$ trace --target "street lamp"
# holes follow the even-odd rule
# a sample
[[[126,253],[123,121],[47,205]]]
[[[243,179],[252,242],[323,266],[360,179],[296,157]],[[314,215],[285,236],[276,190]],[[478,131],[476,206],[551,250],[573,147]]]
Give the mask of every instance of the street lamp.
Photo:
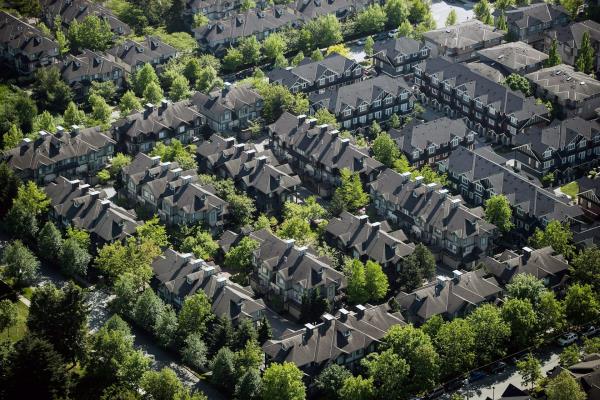
[[[492,398],[492,400],[495,400],[495,386],[492,386],[493,393]]]

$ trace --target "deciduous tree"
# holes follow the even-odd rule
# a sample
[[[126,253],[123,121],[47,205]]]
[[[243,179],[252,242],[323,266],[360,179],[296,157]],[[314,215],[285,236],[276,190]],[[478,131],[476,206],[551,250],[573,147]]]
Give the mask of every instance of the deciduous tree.
[[[494,195],[485,201],[485,217],[487,221],[497,226],[501,231],[506,232],[510,231],[514,225],[512,221],[512,210],[508,200],[504,195],[500,194],[498,195]]]
[[[284,362],[283,364],[273,363],[266,369],[263,375],[262,399],[266,400],[304,400],[306,396],[306,390],[302,378],[302,372],[292,363]]]

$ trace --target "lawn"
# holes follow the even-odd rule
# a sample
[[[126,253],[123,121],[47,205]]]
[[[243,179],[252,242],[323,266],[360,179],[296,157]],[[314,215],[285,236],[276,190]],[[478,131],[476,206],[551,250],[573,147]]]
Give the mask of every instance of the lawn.
[[[577,182],[573,181],[561,187],[561,191],[565,194],[569,195],[574,200],[579,192],[579,187]]]
[[[17,300],[18,321],[15,325],[10,328],[0,332],[0,342],[7,339],[14,343],[24,337],[27,330],[26,323],[27,318],[29,310],[27,306],[21,302]]]

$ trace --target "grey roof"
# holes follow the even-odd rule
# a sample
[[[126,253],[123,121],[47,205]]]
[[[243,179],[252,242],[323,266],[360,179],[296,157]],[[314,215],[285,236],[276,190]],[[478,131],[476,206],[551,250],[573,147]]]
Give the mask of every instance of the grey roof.
[[[129,35],[132,29],[125,23],[121,21],[113,14],[111,10],[96,2],[85,0],[40,0],[45,19],[48,24],[52,25],[56,16],[60,16],[63,25],[68,26],[74,21],[80,22],[89,15],[93,15],[108,21],[112,31],[118,35]]]
[[[69,83],[84,80],[92,80],[96,79],[103,80],[113,80],[113,75],[115,71],[120,71],[122,76],[127,66],[110,54],[95,52],[88,50],[83,50],[83,52],[75,56],[69,55],[59,64],[59,67],[62,78]],[[94,78],[96,76],[99,78]]]
[[[282,275],[285,280],[290,282],[294,285],[298,285],[304,289],[309,289],[319,287],[326,285],[335,284],[338,289],[346,287],[346,278],[343,273],[339,272],[329,265],[325,259],[320,258],[313,254],[305,248],[299,248],[294,246],[294,241],[281,239],[264,228],[253,233],[251,237],[259,242],[259,246],[254,252],[254,256],[258,264]]]
[[[558,27],[546,33],[547,36],[552,39],[556,39],[559,43],[563,43],[571,48],[579,49],[581,45],[584,32],[588,32],[593,47],[594,42],[600,42],[600,25],[598,22],[590,20],[579,22],[575,22],[565,26]]]
[[[555,120],[548,126],[533,126],[525,130],[524,133],[516,136],[516,144],[519,146],[526,145],[540,157],[547,149],[551,148],[555,150],[559,150],[564,148],[570,143],[579,138],[583,138],[587,140],[592,140],[596,135],[600,134],[600,123],[597,121],[587,121],[577,116],[563,121]]]
[[[451,119],[447,117],[442,117],[437,119],[423,123],[417,121],[413,121],[400,129],[390,129],[389,134],[396,142],[401,150],[409,154],[416,149],[420,151],[425,151],[430,144],[434,144],[439,147],[450,143],[454,137],[458,137],[461,142],[468,134],[472,132],[467,126],[463,119]]]
[[[174,131],[181,126],[192,126],[201,115],[191,106],[187,100],[174,103],[166,102],[158,106],[153,106],[142,111],[133,113],[117,121],[113,125],[113,129],[119,132],[119,134],[133,138],[140,136],[154,136],[158,138],[159,131],[168,130]]]
[[[183,254],[169,248],[160,256],[153,261],[152,266],[155,277],[170,293],[182,299],[199,291],[203,291],[211,301],[211,309],[215,315],[235,320],[241,318],[249,318],[267,308],[262,299],[254,299],[254,294],[252,290],[231,281],[228,273],[222,272],[219,266],[214,263],[195,258],[192,254]]]
[[[16,171],[35,170],[42,166],[47,166],[55,164],[62,161],[70,160],[74,160],[78,157],[95,153],[103,149],[108,146],[114,145],[115,141],[106,134],[98,127],[92,127],[79,130],[75,130],[69,133],[64,132],[60,132],[54,135],[45,132],[41,132],[40,137],[35,140],[25,140],[18,146],[6,152],[4,157],[8,165]]]
[[[452,316],[465,312],[468,306],[476,306],[498,296],[503,292],[494,277],[486,277],[484,269],[479,269],[474,271],[465,272],[459,271],[459,276],[452,278],[438,277],[437,281],[420,288],[411,293],[401,293],[396,297],[405,315],[416,316],[425,321],[436,315],[443,315]]]
[[[63,177],[58,177],[55,182],[50,183],[44,189],[50,200],[53,213],[56,217],[68,222],[74,227],[85,230],[106,243],[121,240],[134,233],[141,223],[137,221],[137,216],[133,210],[127,210],[116,205],[106,198],[106,194],[95,190],[77,180],[70,181]]]
[[[355,251],[361,256],[366,255],[371,259],[381,264],[388,263],[396,264],[403,258],[411,254],[414,250],[414,245],[411,243],[405,243],[401,238],[405,237],[403,231],[395,232],[391,232],[387,222],[377,223],[370,223],[366,215],[356,216],[344,211],[339,217],[330,219],[326,228],[326,233],[332,236],[337,243],[342,243],[344,247]]]
[[[334,14],[339,18],[343,18],[352,12],[364,8],[371,3],[367,0],[294,0],[295,2],[289,5],[298,12],[302,14],[307,19],[315,19],[322,15],[330,14]]]
[[[375,181],[369,184],[371,192],[375,192],[386,201],[394,205],[397,210],[405,210],[410,218],[421,221],[420,225],[426,226],[434,229],[438,229],[448,235],[455,235],[462,240],[471,237],[476,237],[484,233],[492,233],[497,228],[483,218],[483,211],[480,207],[476,208],[469,208],[462,204],[462,200],[460,196],[453,197],[449,196],[448,191],[435,184],[424,184],[420,181],[410,181],[409,173],[401,174],[387,168]]]
[[[507,250],[500,254],[493,257],[486,257],[483,261],[486,271],[494,275],[497,280],[504,285],[510,283],[515,276],[519,274],[530,274],[541,280],[556,277],[561,277],[568,271],[569,267],[568,263],[563,256],[555,252],[551,246],[548,246],[543,248],[534,250],[529,248],[524,248],[522,254],[517,254],[513,251]]]
[[[464,175],[472,182],[480,182],[486,188],[492,188],[494,193],[505,195],[512,206],[519,207],[523,212],[539,219],[545,218],[549,221],[554,219],[562,221],[580,216],[582,212],[578,206],[571,205],[549,191],[535,184],[508,168],[463,147],[454,150],[447,159],[440,162],[446,166],[447,170],[458,175]]]
[[[379,76],[336,88],[325,89],[322,93],[316,92],[309,94],[309,100],[313,105],[318,104],[327,109],[331,112],[336,115],[340,113],[348,107],[355,109],[363,103],[371,104],[376,99],[383,99],[390,95],[395,97],[406,91],[410,92],[412,87],[401,77],[391,77],[385,74]]]
[[[507,74],[506,74],[498,68],[486,63],[477,61],[466,63],[464,64],[472,71],[494,82],[501,83],[505,81]]]
[[[505,33],[492,26],[487,25],[476,19],[472,19],[455,25],[429,31],[424,33],[423,37],[426,41],[430,41],[439,46],[449,48],[464,49],[477,44],[486,42],[503,37]]]
[[[121,60],[130,67],[130,73],[136,66],[148,63],[153,64],[162,62],[177,55],[177,49],[161,41],[159,37],[147,36],[143,41],[139,42],[129,39],[115,45],[106,52]]]
[[[197,173],[193,170],[187,171],[182,171],[177,162],[162,162],[159,156],[152,157],[144,153],[138,153],[129,165],[125,166],[122,171],[123,176],[128,178],[137,185],[141,183],[163,179],[171,180],[180,175],[194,175]]]
[[[315,120],[306,120],[306,116],[296,116],[286,112],[268,128],[289,148],[295,151],[301,151],[313,161],[334,168],[341,169],[346,168],[353,172],[370,173],[383,168],[383,164],[371,157],[366,149],[359,148],[352,144],[349,139],[343,139],[339,137],[339,132],[328,125],[317,126]]]
[[[571,100],[572,101],[585,101],[586,99],[600,95],[600,81],[597,80],[581,72],[576,72],[572,66],[561,64],[556,66],[542,69],[525,75],[526,78],[548,92],[551,97],[555,96],[561,101]]]
[[[247,84],[237,84],[228,86],[221,90],[216,90],[208,94],[197,92],[190,99],[191,103],[200,114],[205,115],[211,119],[220,121],[222,116],[225,111],[238,112],[243,108],[249,106],[253,106],[263,98]]]
[[[21,55],[28,58],[29,62],[37,61],[39,64],[44,59],[51,59],[58,56],[58,45],[53,39],[48,37],[37,28],[4,11],[0,11],[0,42],[2,46],[12,50],[15,55]]]
[[[535,49],[529,45],[520,41],[518,42],[510,42],[490,48],[479,50],[478,55],[494,63],[500,64],[512,71],[517,71],[534,65],[547,59],[548,55]]]
[[[294,331],[286,331],[281,339],[267,341],[263,346],[263,350],[269,358],[275,362],[291,362],[309,374],[315,374],[325,365],[330,362],[335,362],[338,357],[343,355],[348,357],[358,350],[368,350],[371,345],[380,343],[390,327],[405,324],[402,317],[399,313],[391,313],[387,304],[374,306],[366,304],[367,307],[357,306],[358,311],[348,311],[342,308],[335,317],[326,313],[322,318],[323,322],[316,325],[307,324],[305,329]]]
[[[563,7],[543,2],[539,2],[531,5],[520,7],[513,7],[506,10],[504,12],[508,25],[514,25],[520,28],[524,28],[545,23],[550,23],[560,17],[568,17],[568,16]],[[497,9],[494,13],[494,16],[499,17],[500,13]]]
[[[534,116],[547,114],[546,108],[540,104],[536,104],[534,97],[525,97],[522,93],[513,91],[505,86],[489,79],[473,71],[467,66],[463,64],[454,64],[440,57],[424,61],[419,67],[425,74],[436,77],[441,82],[447,81],[452,86],[468,95],[473,99],[478,99],[485,104],[493,106],[496,111],[507,116],[513,115],[519,120],[526,120]]]
[[[373,49],[373,54],[376,55],[387,58],[391,63],[395,63],[395,60],[398,55],[409,56],[420,51],[424,46],[422,43],[414,39],[407,37],[401,37],[397,38],[393,38],[382,41],[375,42]]]
[[[318,61],[313,61],[309,58],[304,58],[296,67],[280,68],[275,68],[267,73],[267,75],[270,81],[280,83],[284,86],[289,87],[293,86],[297,81],[306,82],[311,85],[327,72],[333,73],[339,76],[343,76],[344,72],[348,70],[353,70],[358,64],[354,61],[337,53],[333,53]]]
[[[162,201],[171,207],[181,210],[186,214],[192,214],[202,212],[209,212],[214,209],[224,209],[227,204],[225,201],[215,195],[213,186],[207,185],[202,185],[194,181],[198,178],[190,175],[184,175],[169,181],[166,179],[147,183],[148,186],[153,187],[158,191]],[[163,189],[161,193],[160,189]]]

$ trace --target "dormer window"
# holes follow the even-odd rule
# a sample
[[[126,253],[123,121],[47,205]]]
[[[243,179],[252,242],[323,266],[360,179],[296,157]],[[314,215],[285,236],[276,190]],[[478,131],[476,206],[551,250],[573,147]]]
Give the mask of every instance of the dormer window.
[[[347,70],[346,72],[345,70],[345,76],[348,77],[351,75],[351,70]]]
[[[352,109],[347,108],[349,109],[344,110],[343,115],[347,117],[350,116],[352,111],[350,110]]]
[[[439,82],[438,78],[436,76],[432,76],[431,79],[431,81],[433,85],[437,85]]]
[[[325,86],[325,78],[322,78],[318,80],[319,85],[323,86],[324,84]]]
[[[419,152],[420,151],[417,150],[413,151],[412,155],[413,159],[415,159],[419,158]]]
[[[568,147],[567,145],[567,150],[569,150],[570,151],[575,149],[575,143],[569,143]]]
[[[359,111],[361,112],[365,112],[367,109],[367,105],[365,104],[361,104],[359,107]]]
[[[393,99],[391,98],[393,97],[389,96],[384,99],[384,103],[387,105],[391,104]]]
[[[360,75],[362,73],[362,69],[360,68],[356,68],[355,73],[355,75]]]
[[[428,153],[430,154],[434,154],[436,149],[436,146],[434,145],[430,145],[428,148]]]
[[[373,103],[373,107],[380,107],[381,105],[381,100],[377,99],[379,100],[375,100]]]
[[[579,147],[582,148],[583,148],[587,145],[587,141],[584,139],[582,139],[579,143]]]
[[[552,152],[550,149],[548,149],[543,153],[543,157],[545,158],[549,158],[551,156]]]
[[[490,115],[495,115],[495,111],[496,112],[494,108],[490,106],[489,108],[488,106],[488,111]]]
[[[458,137],[454,137],[451,142],[452,146],[454,147],[458,146],[459,142],[459,138]]]

